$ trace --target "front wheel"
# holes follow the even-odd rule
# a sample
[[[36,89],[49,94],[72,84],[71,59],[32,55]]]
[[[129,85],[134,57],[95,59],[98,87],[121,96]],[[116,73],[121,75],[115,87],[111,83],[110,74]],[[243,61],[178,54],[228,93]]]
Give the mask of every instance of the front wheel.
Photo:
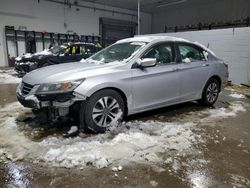
[[[199,101],[202,105],[208,106],[212,106],[217,100],[219,95],[219,91],[220,85],[218,81],[219,80],[217,80],[213,78],[211,79],[209,79],[205,86],[203,90],[202,97]]]
[[[88,100],[81,104],[80,111],[80,127],[85,129],[86,131],[90,131],[96,133],[101,133],[105,132],[107,128],[116,123],[122,120],[124,113],[124,102],[120,94],[113,90],[107,89],[98,92],[92,95]]]

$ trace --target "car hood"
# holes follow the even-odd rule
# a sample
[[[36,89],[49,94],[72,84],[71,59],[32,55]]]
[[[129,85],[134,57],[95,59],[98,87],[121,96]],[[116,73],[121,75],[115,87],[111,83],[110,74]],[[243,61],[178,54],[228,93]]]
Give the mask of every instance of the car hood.
[[[68,63],[56,65],[54,65],[42,68],[35,70],[27,74],[23,77],[23,82],[33,85],[47,83],[54,83],[73,80],[77,80],[99,75],[117,72],[123,70],[118,68],[124,65],[123,63],[98,64],[94,63],[86,63],[76,62],[74,63]]]

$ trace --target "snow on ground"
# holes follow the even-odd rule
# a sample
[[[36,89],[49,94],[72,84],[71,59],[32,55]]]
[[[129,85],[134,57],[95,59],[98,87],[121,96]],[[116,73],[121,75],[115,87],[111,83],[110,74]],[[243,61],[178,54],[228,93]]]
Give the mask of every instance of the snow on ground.
[[[244,99],[246,97],[242,94],[234,93],[232,94],[231,94],[228,96],[238,99]]]
[[[181,124],[173,123],[162,123],[153,121],[141,122],[138,121],[129,123],[130,129],[128,130],[124,130],[110,139],[103,135],[99,135],[88,138],[83,141],[83,140],[79,138],[58,141],[58,139],[54,138],[46,139],[39,145],[45,147],[50,146],[50,148],[40,159],[54,166],[60,166],[68,168],[78,166],[83,166],[90,164],[98,168],[106,167],[115,162],[121,163],[134,162],[139,162],[143,163],[147,161],[154,163],[163,162],[163,159],[158,154],[171,150],[175,150],[180,153],[187,152],[192,149],[193,142],[196,141],[190,129],[194,125],[191,123]],[[138,129],[138,127],[143,127],[143,130]]]
[[[238,114],[237,113],[241,112],[245,112],[246,110],[242,104],[243,103],[237,102],[239,103],[231,103],[231,105],[227,108],[223,108],[225,107],[214,109],[210,109],[204,113],[208,113],[206,114],[210,115],[202,120],[213,119],[217,119],[230,117],[234,117]]]
[[[89,165],[99,168],[110,167],[116,165],[124,165],[132,163],[143,163],[162,166],[167,165],[171,167],[173,172],[177,172],[181,168],[180,157],[199,155],[201,152],[198,146],[205,142],[205,138],[195,131],[202,121],[208,121],[210,122],[219,118],[226,118],[231,116],[235,116],[238,112],[245,111],[245,109],[241,103],[231,103],[229,108],[207,109],[201,112],[208,114],[199,122],[176,122],[146,121],[133,121],[122,123],[119,127],[114,127],[109,131],[104,134],[94,135],[85,135],[85,137],[78,137],[66,139],[55,135],[48,136],[38,141],[34,141],[27,136],[26,131],[36,131],[24,124],[24,126],[17,122],[17,116],[18,112],[25,113],[27,110],[17,103],[13,103],[0,110],[0,157],[15,160],[24,160],[36,163],[47,164],[51,166],[71,168],[83,168]],[[191,159],[189,160],[190,166],[194,165]]]
[[[0,124],[0,146],[1,144],[0,156],[3,155],[8,158],[14,160],[30,160],[34,162],[43,162],[55,166],[70,168],[73,167],[83,167],[87,165],[92,165],[98,168],[102,168],[114,163],[120,164],[131,162],[136,162],[143,163],[148,162],[153,163],[164,162],[162,158],[159,155],[160,152],[166,152],[170,150],[174,150],[181,154],[181,153],[194,152],[195,150],[192,146],[196,141],[192,131],[193,123],[177,124],[179,123],[166,123],[155,121],[148,121],[144,122],[138,121],[124,123],[114,131],[108,132],[106,134],[102,134],[90,136],[84,139],[79,137],[67,139],[54,136],[45,138],[40,142],[31,141],[23,132],[19,130],[15,117],[6,117],[4,121]],[[6,106],[7,111],[3,108],[2,112],[9,111],[10,106]],[[18,105],[14,104],[12,105],[15,106],[15,111],[18,110]]]
[[[229,175],[230,181],[230,182],[233,187],[242,188],[250,187],[250,180],[248,178],[235,174],[227,174],[228,177]]]
[[[16,72],[13,70],[0,70],[0,84],[10,84],[19,83],[21,82],[21,78],[16,77]]]

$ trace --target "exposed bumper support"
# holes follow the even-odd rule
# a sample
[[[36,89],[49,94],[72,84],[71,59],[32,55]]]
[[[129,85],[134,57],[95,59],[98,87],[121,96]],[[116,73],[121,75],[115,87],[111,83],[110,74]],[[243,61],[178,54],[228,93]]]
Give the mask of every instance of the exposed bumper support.
[[[18,92],[17,93],[17,98],[20,103],[25,107],[35,109],[39,109],[47,107],[60,108],[65,108],[69,107],[75,103],[73,102],[86,100],[86,96],[84,96],[75,92],[73,94],[72,98],[68,100],[62,102],[60,101],[54,100],[42,101],[37,98],[34,94],[30,95],[24,96]]]

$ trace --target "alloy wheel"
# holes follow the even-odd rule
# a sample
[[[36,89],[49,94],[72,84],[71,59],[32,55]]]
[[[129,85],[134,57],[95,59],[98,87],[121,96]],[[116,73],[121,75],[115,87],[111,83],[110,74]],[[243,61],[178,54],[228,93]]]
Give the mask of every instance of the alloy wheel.
[[[94,106],[92,113],[92,116],[93,120],[98,126],[103,127],[107,127],[113,123],[117,122],[121,117],[122,113],[120,112],[122,112],[120,107],[119,104],[115,98],[108,96],[107,96],[99,99]]]
[[[209,103],[213,103],[215,100],[216,102],[216,100],[218,96],[218,91],[219,91],[218,87],[216,83],[212,82],[212,84],[211,82],[207,88],[206,95],[207,100]]]

